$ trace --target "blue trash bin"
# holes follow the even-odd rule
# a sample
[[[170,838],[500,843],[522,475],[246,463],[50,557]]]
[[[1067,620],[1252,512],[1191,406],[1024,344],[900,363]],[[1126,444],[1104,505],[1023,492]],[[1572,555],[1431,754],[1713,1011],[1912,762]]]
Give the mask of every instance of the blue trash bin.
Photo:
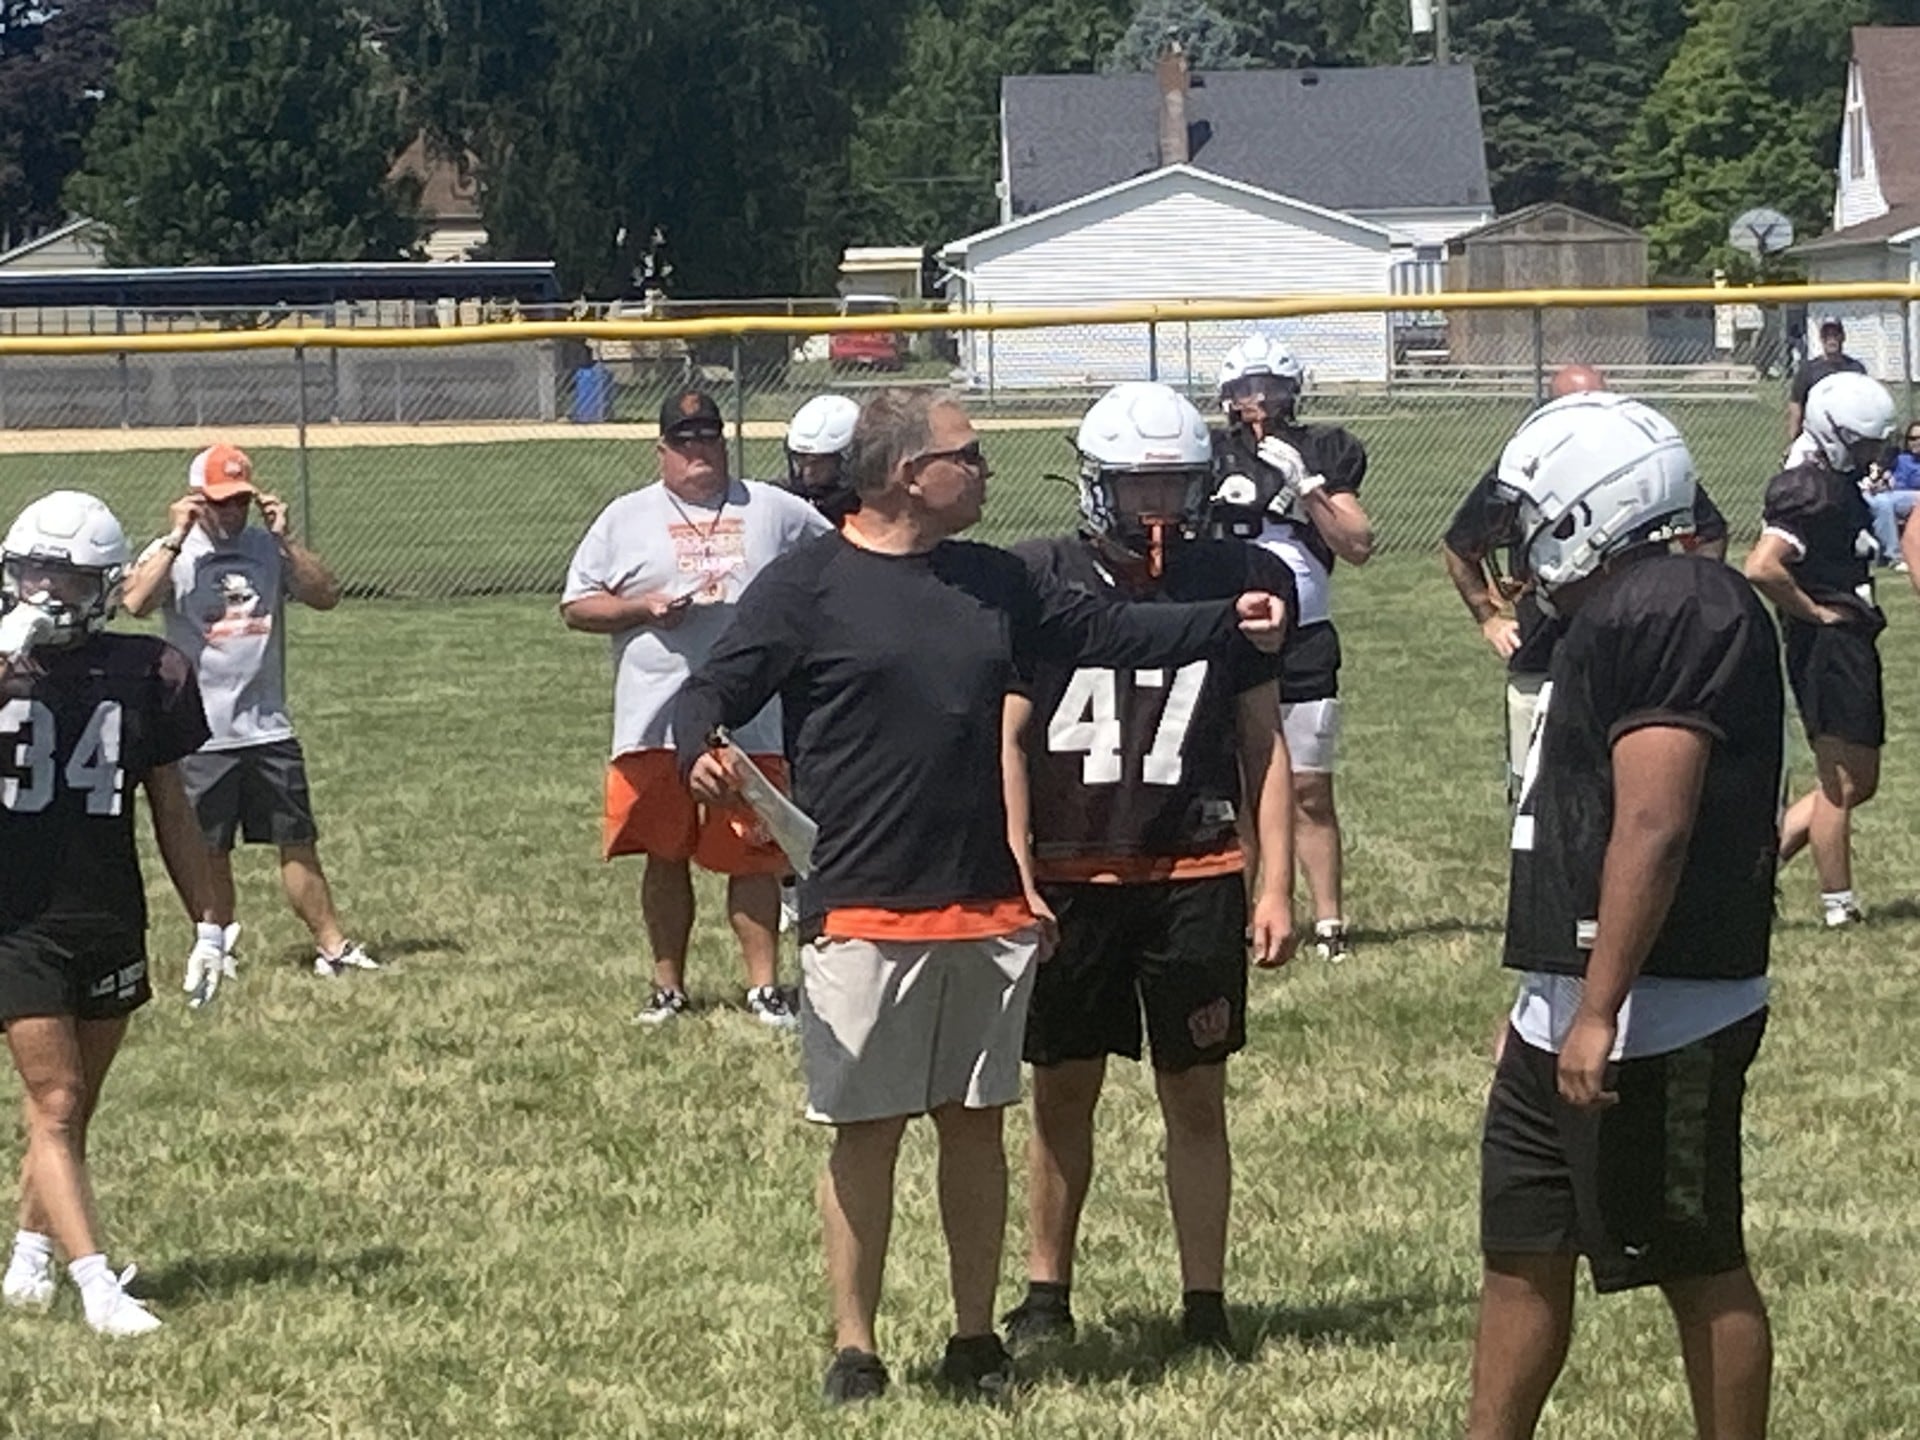
[[[596,361],[576,371],[574,377],[574,396],[571,417],[575,424],[606,423],[611,417],[613,394],[613,376],[611,370],[603,364]]]

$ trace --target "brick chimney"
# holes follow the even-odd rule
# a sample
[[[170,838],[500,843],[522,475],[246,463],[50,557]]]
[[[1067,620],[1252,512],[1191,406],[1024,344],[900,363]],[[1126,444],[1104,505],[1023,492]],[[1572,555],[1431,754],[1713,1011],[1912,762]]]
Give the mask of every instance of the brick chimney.
[[[1187,163],[1190,159],[1187,102],[1190,77],[1187,57],[1177,38],[1170,38],[1164,51],[1156,63],[1159,98],[1159,155],[1162,166]]]

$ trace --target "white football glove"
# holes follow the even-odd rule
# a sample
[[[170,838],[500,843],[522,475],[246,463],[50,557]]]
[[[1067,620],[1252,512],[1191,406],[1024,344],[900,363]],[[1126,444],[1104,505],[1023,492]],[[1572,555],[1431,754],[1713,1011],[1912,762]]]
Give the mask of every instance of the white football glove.
[[[1278,517],[1289,517],[1299,501],[1323,488],[1326,483],[1324,477],[1309,472],[1304,459],[1296,447],[1277,437],[1269,436],[1260,441],[1256,452],[1259,459],[1282,476],[1283,483],[1269,504],[1269,512]]]
[[[237,975],[232,953],[241,927],[237,922],[224,927],[210,922],[196,923],[196,940],[187,962],[183,988],[188,994],[189,1008],[200,1009],[213,1000],[222,980]]]
[[[22,601],[0,617],[0,660],[13,663],[25,658],[35,645],[51,637],[57,628],[54,619],[44,608],[29,601]]]

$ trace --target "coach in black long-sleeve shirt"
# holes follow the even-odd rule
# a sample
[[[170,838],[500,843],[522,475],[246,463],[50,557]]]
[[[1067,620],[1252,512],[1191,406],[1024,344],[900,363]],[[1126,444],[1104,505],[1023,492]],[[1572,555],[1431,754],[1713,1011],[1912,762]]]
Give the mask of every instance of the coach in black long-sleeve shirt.
[[[700,746],[713,725],[746,719],[775,693],[782,698],[796,799],[821,825],[807,897],[803,1036],[810,1116],[837,1126],[822,1196],[838,1350],[825,1382],[830,1399],[859,1399],[886,1386],[872,1333],[891,1207],[893,1159],[907,1118],[931,1112],[942,1140],[941,1197],[953,1267],[956,1328],[941,1373],[957,1389],[998,1393],[1011,1373],[991,1321],[1007,1199],[1000,1110],[1018,1097],[1021,1044],[1037,936],[1006,841],[999,768],[1001,711],[1017,657],[1102,666],[1173,667],[1233,644],[1279,645],[1286,619],[1275,597],[1251,593],[1230,604],[1123,606],[1036,577],[1005,551],[952,539],[980,518],[988,470],[964,407],[951,395],[888,390],[864,405],[848,458],[863,503],[840,534],[822,536],[773,562],[745,592],[732,627],[683,689],[672,722],[694,793],[718,802],[733,788],[723,761]]]

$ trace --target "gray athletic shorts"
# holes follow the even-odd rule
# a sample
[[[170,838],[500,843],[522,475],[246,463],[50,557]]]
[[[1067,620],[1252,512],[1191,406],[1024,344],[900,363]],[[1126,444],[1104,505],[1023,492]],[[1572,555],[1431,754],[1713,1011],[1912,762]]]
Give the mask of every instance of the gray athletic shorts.
[[[231,851],[237,834],[247,843],[282,846],[312,844],[317,838],[303,753],[297,740],[290,739],[239,748],[198,752],[179,761],[179,769],[210,851]]]
[[[809,1120],[836,1125],[925,1113],[951,1103],[978,1110],[1009,1105],[1020,1098],[1023,1044],[1034,975],[1038,933],[1030,928],[1006,937],[978,940],[887,942],[822,937],[802,948],[802,1046]]]

